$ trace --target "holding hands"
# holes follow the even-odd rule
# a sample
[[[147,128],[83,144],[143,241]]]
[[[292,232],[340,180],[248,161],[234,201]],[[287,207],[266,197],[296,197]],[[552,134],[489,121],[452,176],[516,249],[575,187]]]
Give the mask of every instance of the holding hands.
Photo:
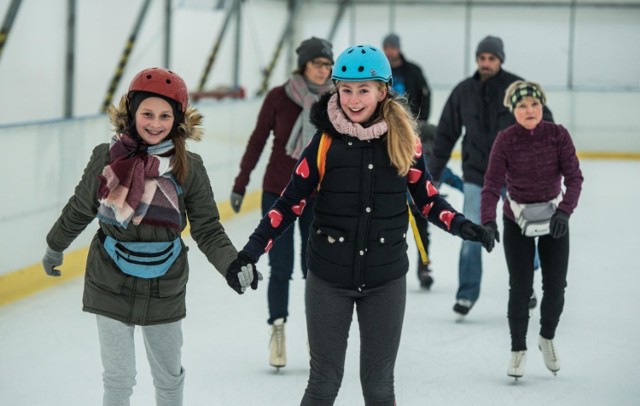
[[[261,273],[257,271],[254,261],[247,255],[241,251],[238,254],[237,259],[232,262],[227,269],[226,278],[228,285],[239,294],[243,294],[249,286],[254,290],[257,289],[259,281],[263,280],[263,277]]]
[[[471,221],[467,220],[460,226],[460,235],[463,239],[473,241],[480,242],[487,251],[487,252],[491,252],[495,245],[495,241],[499,241],[499,235],[496,228],[493,232],[489,229],[474,223]]]

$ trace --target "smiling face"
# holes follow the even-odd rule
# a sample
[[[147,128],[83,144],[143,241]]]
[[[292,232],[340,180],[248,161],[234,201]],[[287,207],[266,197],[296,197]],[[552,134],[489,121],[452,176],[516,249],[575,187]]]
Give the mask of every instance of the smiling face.
[[[376,111],[378,103],[385,99],[387,92],[387,88],[379,81],[367,81],[363,82],[339,82],[338,89],[340,104],[341,108],[349,120],[355,123],[363,124],[369,121],[372,116]]]
[[[542,103],[537,99],[530,96],[525,97],[517,103],[513,111],[516,122],[528,130],[534,129],[542,119],[543,111]]]
[[[135,114],[135,126],[138,133],[144,142],[148,145],[155,145],[163,141],[171,132],[175,119],[171,105],[164,99],[157,97],[148,97],[141,102]]]

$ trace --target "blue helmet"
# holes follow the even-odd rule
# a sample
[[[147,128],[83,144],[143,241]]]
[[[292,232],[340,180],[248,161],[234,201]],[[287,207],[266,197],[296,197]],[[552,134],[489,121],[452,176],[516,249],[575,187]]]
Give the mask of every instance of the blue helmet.
[[[341,53],[336,60],[332,73],[332,79],[340,81],[352,81],[356,82],[373,80],[382,81],[390,84],[392,79],[392,73],[390,65],[386,56],[379,48],[371,45],[357,45],[348,48]]]

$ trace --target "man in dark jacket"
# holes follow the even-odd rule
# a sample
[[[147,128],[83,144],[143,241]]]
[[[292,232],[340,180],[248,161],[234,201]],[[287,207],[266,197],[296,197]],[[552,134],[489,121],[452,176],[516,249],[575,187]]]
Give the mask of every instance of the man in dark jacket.
[[[480,222],[480,195],[491,148],[498,132],[515,123],[513,116],[503,104],[504,92],[511,83],[522,78],[502,69],[505,58],[503,43],[499,37],[488,36],[479,42],[476,52],[477,71],[470,77],[459,83],[452,92],[443,109],[429,160],[428,167],[434,179],[439,180],[459,137],[464,133],[462,144],[462,165],[464,184],[464,200],[463,213],[469,219],[475,222]],[[461,248],[459,264],[459,285],[453,310],[459,315],[459,320],[463,319],[479,297],[482,272],[481,245],[464,241]],[[543,120],[553,121],[551,113],[545,106]]]
[[[435,126],[428,123],[431,107],[431,90],[421,68],[417,65],[406,60],[400,49],[400,37],[392,32],[383,39],[383,49],[392,69],[392,88],[398,94],[407,98],[412,114],[417,118],[424,155],[427,157],[434,139],[436,131]],[[415,221],[414,230],[414,234],[419,253],[417,272],[421,287],[429,290],[433,282],[432,272],[430,268],[429,251],[429,240],[428,221],[424,219],[415,205],[410,204],[413,217]],[[447,168],[445,170],[448,176],[442,176],[442,181],[460,189],[462,181]]]

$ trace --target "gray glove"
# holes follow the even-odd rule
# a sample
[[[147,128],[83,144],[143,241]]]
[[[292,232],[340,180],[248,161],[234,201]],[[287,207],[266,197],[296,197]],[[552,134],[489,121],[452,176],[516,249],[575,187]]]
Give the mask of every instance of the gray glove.
[[[232,192],[230,198],[230,204],[232,208],[235,213],[238,213],[242,204],[244,196],[238,193]]]
[[[45,254],[42,260],[44,270],[47,275],[57,277],[61,276],[61,271],[55,268],[62,265],[63,261],[63,253],[61,252],[54,251],[47,246]]]

